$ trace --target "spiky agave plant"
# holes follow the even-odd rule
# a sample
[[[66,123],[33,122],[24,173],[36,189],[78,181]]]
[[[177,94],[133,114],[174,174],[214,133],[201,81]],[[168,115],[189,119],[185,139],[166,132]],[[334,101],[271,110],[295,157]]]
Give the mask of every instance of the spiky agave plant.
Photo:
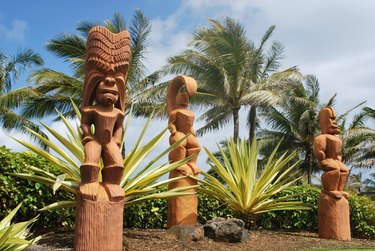
[[[201,173],[205,179],[195,178],[201,185],[198,190],[214,197],[228,206],[233,210],[236,216],[242,218],[248,226],[254,225],[256,216],[261,213],[278,210],[307,210],[312,208],[307,205],[294,199],[300,194],[296,194],[280,197],[276,199],[274,195],[291,185],[300,178],[296,175],[298,174],[295,169],[299,162],[290,164],[291,160],[297,156],[296,152],[289,154],[286,152],[279,157],[276,157],[277,148],[275,148],[262,170],[257,167],[258,161],[259,144],[255,139],[250,146],[246,140],[240,140],[236,143],[231,139],[226,142],[229,155],[218,145],[221,161],[216,158],[209,150],[205,148],[206,153],[209,157],[212,170],[221,178],[222,182],[210,174],[203,172]]]
[[[160,190],[161,187],[180,178],[167,179],[162,181],[157,181],[160,177],[179,166],[190,160],[190,158],[174,163],[169,163],[155,164],[158,161],[178,145],[180,141],[170,146],[153,159],[140,168],[142,162],[156,147],[163,138],[167,130],[167,127],[146,143],[142,145],[142,140],[149,125],[152,119],[152,115],[148,120],[132,150],[124,157],[124,173],[120,184],[123,188],[125,192],[125,207],[133,204],[152,199],[164,198],[192,194],[184,191],[193,187],[179,188],[168,190]],[[84,149],[81,142],[82,136],[80,129],[69,122],[64,115],[58,112],[58,114],[68,131],[66,137],[47,125],[41,122],[44,128],[60,143],[68,150],[65,151],[48,139],[32,130],[27,128],[28,130],[47,145],[47,146],[56,153],[51,153],[29,143],[12,137],[15,140],[30,150],[54,164],[61,170],[62,174],[58,175],[41,169],[37,167],[29,166],[29,169],[35,174],[23,173],[18,173],[12,174],[18,177],[30,180],[52,186],[54,193],[59,188],[75,194],[81,181],[80,172],[80,163],[84,163]],[[58,201],[47,206],[41,209],[41,211],[55,209],[63,207],[72,207],[76,205],[76,201]],[[125,126],[123,138],[124,139],[128,128],[131,116],[129,115]],[[77,116],[80,120],[81,116],[79,109],[73,104]],[[99,164],[103,167],[102,160]]]
[[[25,249],[42,238],[39,236],[33,239],[28,240],[28,230],[29,226],[37,220],[37,216],[29,221],[16,223],[11,224],[12,219],[16,214],[20,207],[21,207],[22,203],[20,203],[17,207],[10,212],[0,223],[0,251],[17,251]]]

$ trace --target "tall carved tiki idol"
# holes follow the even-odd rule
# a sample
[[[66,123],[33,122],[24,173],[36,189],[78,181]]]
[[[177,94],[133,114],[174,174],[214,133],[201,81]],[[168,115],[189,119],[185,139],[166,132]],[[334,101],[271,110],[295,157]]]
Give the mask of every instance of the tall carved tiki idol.
[[[124,118],[125,96],[125,85],[129,63],[130,53],[130,35],[126,30],[115,35],[103,27],[96,26],[90,30],[87,41],[84,89],[83,96],[81,128],[83,133],[82,142],[84,146],[85,162],[80,166],[81,180],[77,196],[77,210],[75,234],[75,250],[122,250],[122,231],[124,196],[124,192],[120,185],[124,167],[120,149],[121,145],[122,127]],[[100,171],[99,162],[102,158],[104,166]],[[99,174],[101,170],[102,182],[99,182]]]
[[[342,240],[351,240],[350,226],[349,207],[348,198],[349,194],[343,191],[346,184],[349,173],[348,169],[342,162],[341,152],[342,142],[336,135],[340,133],[335,120],[336,114],[334,110],[330,107],[324,107],[319,114],[319,118],[321,130],[321,134],[314,139],[314,153],[320,167],[324,172],[321,179],[322,179],[323,190],[319,198],[318,207],[318,220],[319,236],[322,238]]]
[[[192,78],[187,76],[176,76],[169,84],[167,96],[167,110],[169,117],[169,128],[171,135],[169,140],[171,145],[176,142],[189,135],[186,139],[185,139],[170,153],[169,158],[170,162],[176,162],[192,155],[197,155],[200,151],[200,146],[195,134],[193,127],[194,119],[194,113],[188,109],[189,98],[196,93],[197,87],[196,81]],[[198,202],[196,193],[195,195],[182,196],[168,199],[168,228],[177,225],[191,225],[197,223],[197,208]],[[187,163],[170,172],[170,178],[185,176],[185,174],[193,175],[197,175],[201,172],[196,163],[197,158],[196,156]],[[187,177],[177,180],[169,185],[169,189],[194,185],[198,184],[191,178]],[[190,191],[195,193],[195,190]]]

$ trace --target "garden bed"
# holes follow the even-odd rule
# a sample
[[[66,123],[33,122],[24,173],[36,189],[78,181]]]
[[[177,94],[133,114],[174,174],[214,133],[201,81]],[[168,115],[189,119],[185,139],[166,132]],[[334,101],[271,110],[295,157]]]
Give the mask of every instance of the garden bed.
[[[250,239],[243,243],[224,243],[214,242],[208,239],[197,242],[183,242],[178,240],[172,235],[168,234],[166,230],[162,229],[145,229],[129,228],[124,230],[124,250],[134,251],[135,250],[143,251],[150,250],[169,250],[173,251],[182,250],[228,250],[232,251],[239,250],[286,250],[290,251],[295,250],[327,249],[331,250],[341,248],[346,249],[353,248],[370,249],[375,250],[375,240],[358,239],[354,239],[350,242],[346,241],[342,241],[319,239],[317,233],[296,231],[277,231],[261,230],[251,231]],[[73,250],[73,233],[52,233],[46,234],[39,244],[33,246],[28,249],[30,251],[49,251],[53,250],[68,251]]]

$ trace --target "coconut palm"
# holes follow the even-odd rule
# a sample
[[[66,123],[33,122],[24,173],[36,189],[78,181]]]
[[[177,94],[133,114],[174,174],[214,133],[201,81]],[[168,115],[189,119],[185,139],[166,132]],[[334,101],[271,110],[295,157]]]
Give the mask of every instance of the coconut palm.
[[[271,150],[282,140],[280,147],[281,151],[289,149],[297,151],[303,160],[300,167],[308,176],[308,183],[311,184],[311,176],[313,172],[318,171],[317,165],[313,155],[313,145],[314,137],[319,133],[318,114],[321,108],[326,106],[320,103],[319,94],[320,89],[318,79],[312,75],[307,75],[305,79],[305,86],[302,82],[298,85],[294,86],[289,90],[285,92],[285,99],[276,107],[270,107],[262,111],[261,115],[270,128],[268,129],[262,129],[259,133],[259,137],[265,140],[261,155],[268,156]],[[332,99],[325,105],[331,105],[334,99]]]
[[[13,56],[6,55],[5,53],[0,52],[0,123],[2,123],[2,127],[7,130],[15,129],[19,131],[27,133],[26,126],[36,131],[41,132],[36,124],[22,116],[18,115],[12,108],[17,108],[24,102],[35,95],[35,93],[31,91],[29,87],[18,89],[12,89],[14,86],[14,82],[19,79],[19,76],[27,70],[33,67],[43,65],[43,60],[39,54],[30,49],[25,49],[18,52]]]
[[[199,129],[196,133],[201,134],[221,128],[232,119],[234,124],[233,133],[234,142],[236,142],[239,134],[239,110],[245,106],[253,106],[268,105],[272,103],[278,95],[277,89],[281,87],[283,83],[289,81],[291,76],[296,76],[297,71],[294,67],[278,73],[274,73],[278,67],[283,48],[281,44],[276,42],[272,44],[268,57],[263,55],[264,46],[276,27],[271,26],[265,34],[259,47],[255,47],[253,43],[247,39],[244,27],[232,18],[227,17],[220,21],[209,19],[211,27],[197,29],[190,44],[191,49],[187,49],[180,54],[172,57],[168,60],[168,64],[163,71],[170,74],[185,74],[193,76],[199,83],[199,92],[204,95],[196,95],[191,103],[208,110],[199,118],[206,121],[206,125]],[[255,113],[252,119],[256,119]]]
[[[36,85],[32,89],[39,94],[24,105],[23,115],[29,118],[40,117],[54,114],[56,108],[68,117],[74,117],[75,113],[70,101],[72,100],[79,106],[82,101],[82,95],[84,75],[85,60],[86,38],[89,30],[96,25],[100,25],[100,22],[84,21],[78,24],[77,29],[81,34],[59,34],[48,42],[46,47],[48,51],[68,62],[73,71],[73,76],[47,68],[46,67],[32,73],[28,80]],[[129,30],[131,37],[131,58],[128,75],[127,84],[127,108],[133,106],[133,114],[136,115],[151,114],[152,108],[145,109],[141,107],[137,100],[138,95],[141,95],[144,88],[157,80],[159,76],[158,72],[145,76],[145,68],[144,63],[146,49],[151,28],[150,21],[140,10],[136,10],[130,21],[130,25],[128,27],[123,18],[119,13],[115,13],[112,20],[104,20],[104,26],[112,32],[117,33],[125,29]]]
[[[343,162],[352,167],[350,168],[372,168],[375,164],[375,130],[367,126],[365,123],[372,119],[375,119],[375,110],[369,107],[364,107],[361,112],[354,116],[349,126],[346,126],[346,120],[342,120],[341,126],[343,146]]]

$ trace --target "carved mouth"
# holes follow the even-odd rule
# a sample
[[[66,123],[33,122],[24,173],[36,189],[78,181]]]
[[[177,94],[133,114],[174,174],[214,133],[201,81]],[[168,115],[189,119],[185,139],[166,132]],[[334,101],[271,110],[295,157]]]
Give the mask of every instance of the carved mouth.
[[[106,89],[104,89],[100,91],[100,93],[105,94],[109,94],[118,95],[118,91]]]

